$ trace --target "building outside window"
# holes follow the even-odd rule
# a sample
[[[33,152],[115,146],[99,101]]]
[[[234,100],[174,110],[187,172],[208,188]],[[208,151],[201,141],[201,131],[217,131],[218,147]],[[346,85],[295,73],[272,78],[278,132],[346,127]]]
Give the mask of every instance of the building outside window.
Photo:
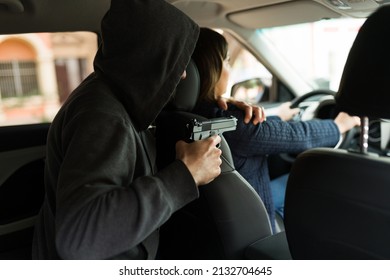
[[[93,61],[97,48],[97,35],[90,32],[69,32],[65,33],[46,33],[28,34],[0,35],[0,126],[46,122],[50,122],[55,115],[61,105],[82,80],[93,71]]]

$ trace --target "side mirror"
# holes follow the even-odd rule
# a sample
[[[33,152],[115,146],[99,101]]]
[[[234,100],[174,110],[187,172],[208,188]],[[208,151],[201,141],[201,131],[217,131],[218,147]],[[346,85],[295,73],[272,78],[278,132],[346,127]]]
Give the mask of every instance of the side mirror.
[[[239,82],[233,85],[231,89],[231,96],[236,99],[244,101],[252,104],[256,104],[262,101],[269,99],[269,88],[263,82],[260,78],[254,78]]]

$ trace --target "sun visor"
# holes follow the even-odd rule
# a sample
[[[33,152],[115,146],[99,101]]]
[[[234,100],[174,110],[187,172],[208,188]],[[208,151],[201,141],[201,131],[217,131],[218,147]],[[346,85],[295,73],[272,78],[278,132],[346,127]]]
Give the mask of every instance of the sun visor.
[[[316,21],[328,18],[339,18],[340,14],[320,4],[313,1],[291,1],[293,2],[288,2],[256,8],[229,14],[228,19],[232,22],[240,26],[253,29],[287,25]]]

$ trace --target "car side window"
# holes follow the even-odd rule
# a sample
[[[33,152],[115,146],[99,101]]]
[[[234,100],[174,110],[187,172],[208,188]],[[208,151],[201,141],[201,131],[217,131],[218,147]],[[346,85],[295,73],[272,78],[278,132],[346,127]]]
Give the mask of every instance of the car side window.
[[[68,32],[64,33],[40,33],[30,34],[0,35],[0,126],[16,125],[51,122],[59,108],[71,92],[93,69],[93,59],[97,49],[97,35],[91,32]]]
[[[229,88],[232,90],[225,95],[229,96],[233,96],[237,99],[252,103],[266,102],[270,101],[269,90],[272,86],[273,76],[264,66],[259,60],[246,49],[232,36],[229,33],[225,32],[223,34],[227,40],[229,45],[230,64],[231,66]]]

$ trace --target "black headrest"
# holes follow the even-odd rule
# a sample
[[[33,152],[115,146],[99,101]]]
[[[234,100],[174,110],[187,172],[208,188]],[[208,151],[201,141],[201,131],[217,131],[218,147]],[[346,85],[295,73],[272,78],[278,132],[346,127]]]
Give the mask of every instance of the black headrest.
[[[193,109],[196,104],[197,100],[199,96],[200,88],[200,79],[198,70],[193,60],[190,60],[186,70],[186,78],[180,81],[179,85],[177,86],[176,91],[172,99],[168,104],[164,110],[168,110],[183,111],[189,112]]]
[[[359,31],[351,49],[344,69],[338,93],[336,95],[336,102],[340,110],[344,111],[352,115],[373,117],[376,118],[390,118],[390,112],[389,108],[390,100],[390,84],[389,80],[390,76],[390,6],[385,5],[380,8],[370,15]]]

